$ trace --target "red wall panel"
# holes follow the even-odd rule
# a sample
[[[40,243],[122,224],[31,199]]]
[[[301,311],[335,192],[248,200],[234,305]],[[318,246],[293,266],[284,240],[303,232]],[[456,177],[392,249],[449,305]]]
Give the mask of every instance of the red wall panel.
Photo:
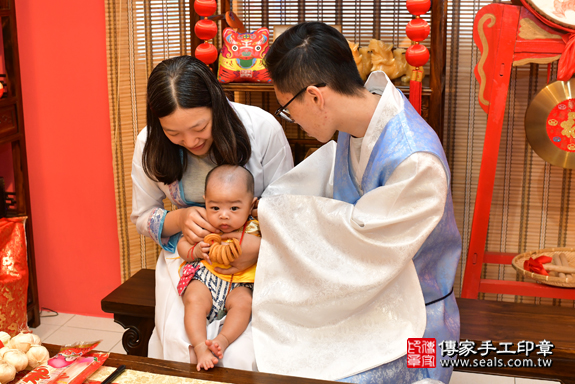
[[[40,305],[64,313],[110,317],[100,310],[100,300],[121,283],[112,165],[111,139],[108,104],[106,58],[105,2],[100,0],[63,0],[56,2],[47,1],[17,0],[16,7],[25,128],[26,132],[32,213]]]

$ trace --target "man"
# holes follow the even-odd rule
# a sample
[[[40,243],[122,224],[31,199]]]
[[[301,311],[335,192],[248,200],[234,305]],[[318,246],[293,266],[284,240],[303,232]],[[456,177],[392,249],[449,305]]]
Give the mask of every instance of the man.
[[[438,344],[445,340],[459,340],[459,314],[453,291],[453,282],[461,251],[461,239],[455,223],[449,183],[450,173],[441,144],[434,132],[382,72],[373,72],[364,87],[345,37],[335,29],[319,22],[308,22],[292,27],[275,40],[266,57],[266,65],[272,78],[280,107],[275,114],[298,124],[310,135],[325,143],[338,131],[337,149],[333,142],[326,144],[298,166],[268,187],[259,205],[262,240],[253,301],[253,335],[258,370],[307,377],[366,383],[409,383],[428,378],[448,383],[453,369],[443,367],[436,361],[437,368],[407,368],[407,338],[435,338]],[[437,347],[436,360],[441,357]]]

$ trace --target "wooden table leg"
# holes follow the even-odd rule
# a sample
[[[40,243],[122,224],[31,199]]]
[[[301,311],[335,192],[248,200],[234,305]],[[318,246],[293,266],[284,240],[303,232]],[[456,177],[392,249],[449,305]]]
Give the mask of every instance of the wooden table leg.
[[[123,335],[122,340],[122,344],[128,355],[131,355],[147,357],[148,353],[148,343],[154,328],[154,318],[147,318],[115,314],[114,317],[115,322],[123,326],[126,330]]]

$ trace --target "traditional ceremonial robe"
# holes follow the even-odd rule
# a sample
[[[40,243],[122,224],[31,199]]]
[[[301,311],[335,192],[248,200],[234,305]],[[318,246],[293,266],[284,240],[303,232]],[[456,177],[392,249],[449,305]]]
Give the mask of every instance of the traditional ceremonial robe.
[[[177,292],[177,286],[179,279],[178,269],[182,262],[176,251],[178,235],[167,238],[160,237],[167,212],[164,208],[163,199],[167,196],[179,209],[200,204],[185,199],[181,180],[168,185],[152,180],[145,175],[142,166],[142,155],[147,133],[146,127],[138,136],[134,152],[132,168],[133,192],[133,208],[131,219],[136,225],[139,233],[150,237],[162,247],[156,267],[156,292],[155,327],[149,343],[148,357],[185,362],[190,362],[189,348],[190,344],[184,328],[184,308],[182,299]],[[255,195],[259,197],[267,185],[293,167],[293,157],[282,127],[273,116],[259,108],[235,103],[231,103],[245,127],[250,138],[252,153],[246,167],[254,175]],[[254,370],[254,358],[251,325],[245,331],[227,350],[224,357],[217,365],[221,366],[249,370]],[[225,321],[224,317],[208,325],[207,332],[208,339],[213,339]],[[197,180],[198,183],[204,184],[204,180]]]
[[[424,304],[439,299],[451,292],[461,249],[461,239],[455,224],[449,184],[449,169],[440,143],[436,135],[381,71],[372,74],[366,85],[369,90],[382,95],[362,143],[359,162],[359,188],[353,182],[355,176],[350,163],[350,135],[339,132],[338,144],[328,143],[295,168],[268,187],[259,205],[259,217],[262,233],[262,242],[256,276],[253,301],[253,336],[258,369],[264,372],[365,383],[412,383],[425,377],[449,382],[451,369],[407,369],[407,338],[435,337],[438,344],[443,340],[459,340],[459,314],[453,294],[429,306]]]

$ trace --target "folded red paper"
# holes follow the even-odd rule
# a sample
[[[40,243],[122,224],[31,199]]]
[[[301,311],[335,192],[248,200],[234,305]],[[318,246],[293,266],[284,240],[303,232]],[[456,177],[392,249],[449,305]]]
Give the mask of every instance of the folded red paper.
[[[548,256],[543,255],[538,257],[534,260],[531,256],[528,260],[525,260],[524,265],[524,269],[531,272],[539,274],[548,276],[549,274],[545,269],[543,265],[551,262],[552,258]]]

